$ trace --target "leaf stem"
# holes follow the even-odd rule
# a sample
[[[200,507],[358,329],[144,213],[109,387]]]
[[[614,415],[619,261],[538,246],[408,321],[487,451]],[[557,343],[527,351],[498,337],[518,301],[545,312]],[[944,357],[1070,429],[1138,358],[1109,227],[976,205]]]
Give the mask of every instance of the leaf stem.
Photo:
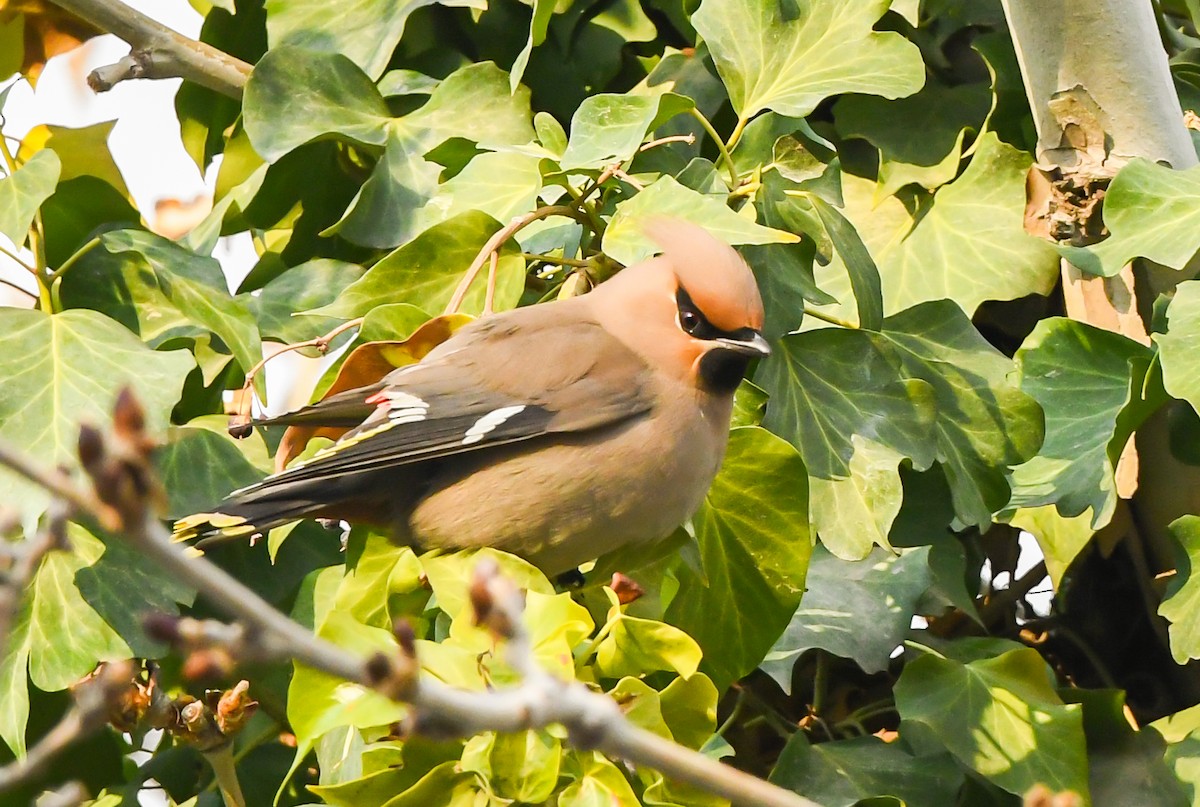
[[[56,269],[51,272],[48,277],[48,283],[52,284],[59,279],[82,257],[100,244],[100,237],[96,236],[89,240],[71,255]]]
[[[0,253],[13,261],[32,274],[36,276],[37,272],[36,268],[28,263],[18,255],[3,247],[0,247]]]
[[[246,802],[241,789],[230,744],[225,744],[215,750],[202,754],[213,769],[215,782],[226,807],[246,807]]]
[[[852,329],[858,329],[859,326],[851,322],[822,312],[804,305],[803,310],[803,314],[814,318],[843,328]]]
[[[697,120],[716,146],[720,154],[721,160],[728,172],[731,192],[739,187],[739,178],[732,159],[729,149],[709,120],[694,105],[688,112]]]
[[[725,143],[725,150],[731,154],[740,140],[743,133],[750,119],[748,118],[740,117],[728,140]]]

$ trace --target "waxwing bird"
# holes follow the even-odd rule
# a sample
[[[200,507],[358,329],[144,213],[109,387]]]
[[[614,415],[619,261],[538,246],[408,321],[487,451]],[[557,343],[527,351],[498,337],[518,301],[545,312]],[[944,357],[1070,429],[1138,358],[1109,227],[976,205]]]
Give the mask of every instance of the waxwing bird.
[[[304,517],[346,518],[389,525],[399,541],[427,548],[495,547],[521,556],[554,576],[629,542],[656,540],[666,536],[696,511],[720,466],[726,446],[734,393],[751,361],[770,352],[761,332],[764,309],[752,273],[735,251],[694,224],[660,219],[646,229],[663,254],[625,269],[586,295],[486,316],[466,326],[416,364],[397,369],[372,386],[340,393],[290,415],[264,422],[354,426],[338,442],[307,459],[231,495],[215,513],[192,516],[176,523],[179,538],[253,534]]]

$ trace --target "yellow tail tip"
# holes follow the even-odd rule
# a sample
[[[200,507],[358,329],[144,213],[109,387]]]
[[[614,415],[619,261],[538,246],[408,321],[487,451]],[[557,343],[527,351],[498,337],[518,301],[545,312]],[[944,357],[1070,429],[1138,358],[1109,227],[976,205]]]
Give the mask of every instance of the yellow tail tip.
[[[254,534],[256,530],[254,526],[246,522],[244,517],[218,513],[199,513],[179,519],[174,523],[172,538],[176,541],[186,541],[198,537],[208,537],[219,536],[225,538],[232,538]]]

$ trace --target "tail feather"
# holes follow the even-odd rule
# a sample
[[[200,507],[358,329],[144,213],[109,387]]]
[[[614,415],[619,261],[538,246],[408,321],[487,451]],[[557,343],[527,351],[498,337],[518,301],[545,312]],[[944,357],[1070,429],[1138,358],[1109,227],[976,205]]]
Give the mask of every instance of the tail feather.
[[[288,479],[286,473],[234,492],[212,512],[194,514],[178,520],[174,525],[173,538],[178,541],[198,540],[197,546],[202,547],[229,540],[263,534],[276,527],[307,517],[336,517],[380,523],[388,522],[385,502],[373,494],[378,486],[379,476],[375,474],[352,474],[340,477],[309,479]]]

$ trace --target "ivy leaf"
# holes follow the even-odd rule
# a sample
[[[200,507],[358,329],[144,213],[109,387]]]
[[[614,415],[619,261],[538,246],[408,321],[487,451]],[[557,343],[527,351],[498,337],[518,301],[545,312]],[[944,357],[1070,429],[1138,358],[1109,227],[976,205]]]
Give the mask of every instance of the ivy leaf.
[[[897,98],[915,93],[924,84],[925,70],[917,47],[897,33],[872,31],[872,26],[888,8],[888,0],[797,0],[789,19],[783,17],[783,7],[770,0],[705,0],[690,20],[709,48],[740,119],[747,120],[766,108],[795,118],[809,115],[821,100],[835,94],[857,92]]]
[[[533,0],[533,5],[528,38],[525,45],[514,60],[510,73],[510,91],[515,92],[523,76],[533,49],[545,41],[550,20],[556,8],[556,0]]]
[[[1143,400],[1143,390],[1153,351],[1121,335],[1069,319],[1053,318],[1040,321],[1015,356],[1022,390],[1034,397],[1045,413],[1046,439],[1036,456],[1012,471],[1013,496],[1009,507],[1026,508],[1055,504],[1063,517],[1074,518],[1091,509],[1091,531],[1110,522],[1118,500],[1114,475],[1117,460],[1134,429],[1162,402],[1161,392]]]
[[[167,517],[176,518],[209,510],[234,490],[260,481],[271,469],[262,435],[257,432],[243,440],[234,440],[227,432],[227,418],[217,415],[201,418],[171,430],[167,444],[156,453],[155,464],[169,499]],[[256,454],[259,461],[253,462],[247,454]]]
[[[991,523],[991,515],[1005,505],[1011,495],[1005,470],[1032,457],[1043,440],[1043,417],[1036,401],[1007,380],[1013,363],[990,345],[975,329],[965,314],[950,301],[936,301],[915,307],[886,319],[882,335],[895,349],[904,375],[930,384],[937,399],[937,415],[934,432],[937,440],[938,458],[949,482],[957,516],[961,522],[983,528]]]
[[[723,202],[685,187],[670,176],[663,176],[627,201],[619,203],[604,236],[604,251],[612,258],[628,266],[657,252],[655,245],[643,232],[644,224],[655,217],[670,217],[688,221],[703,227],[716,238],[730,245],[782,243],[796,243],[800,238],[793,234],[759,225],[752,220],[729,209]]]
[[[919,601],[931,583],[928,547],[900,550],[897,554],[877,547],[861,561],[840,560],[820,546],[810,561],[806,591],[798,609],[761,666],[787,693],[791,691],[792,671],[798,657],[809,649],[820,648],[843,658],[852,659],[868,674],[886,670],[893,651],[904,641]]]
[[[875,737],[858,737],[848,740],[811,744],[804,732],[797,732],[789,739],[770,776],[770,781],[817,801],[825,807],[854,807],[866,799],[887,796],[894,797],[909,805],[946,805],[954,803],[963,779],[962,771],[950,756],[946,753],[915,755],[906,750],[901,743],[888,743]]]
[[[846,138],[862,138],[879,150],[880,160],[877,199],[890,195],[907,184],[914,183],[931,190],[953,179],[957,174],[965,131],[980,129],[990,109],[992,96],[986,83],[974,83],[949,86],[930,80],[919,93],[891,102],[871,95],[848,95],[838,100],[833,109],[838,131]]]
[[[53,150],[41,149],[10,175],[0,178],[0,233],[19,246],[23,243],[36,213],[44,201],[54,193],[61,169],[60,159]]]
[[[332,259],[318,258],[290,268],[263,286],[259,294],[250,298],[249,304],[256,317],[261,337],[284,343],[293,343],[313,339],[326,333],[339,323],[335,318],[293,315],[298,311],[316,308],[331,303],[347,286],[361,277],[365,271],[360,265]],[[341,342],[335,341],[334,346],[340,346]]]
[[[1040,782],[1054,792],[1075,791],[1088,803],[1087,763],[1081,706],[1064,704],[1053,688],[1052,674],[1036,650],[1021,647],[993,657],[962,662],[930,653],[906,665],[894,690],[897,708],[903,721],[916,723],[928,729],[960,762],[1008,792],[1021,795]]]
[[[1166,742],[1154,725],[1135,729],[1128,720],[1125,693],[1120,690],[1092,690],[1069,688],[1062,691],[1064,700],[1082,704],[1088,755],[1089,787],[1094,805],[1137,805],[1141,807],[1184,807],[1192,802],[1185,796],[1181,782],[1165,761]]]
[[[596,647],[595,663],[599,672],[606,677],[619,678],[627,676],[639,676],[654,670],[673,670],[686,679],[697,672],[702,655],[701,648],[694,639],[678,628],[664,623],[625,614],[614,593],[606,587],[605,592],[612,604],[603,630],[606,634]]]
[[[1052,245],[1025,232],[1023,222],[1025,178],[1031,162],[1030,156],[1000,141],[994,133],[987,132],[977,141],[975,154],[960,178],[938,190],[931,207],[893,253],[877,256],[883,276],[885,308],[890,314],[928,300],[953,299],[969,316],[985,300],[1011,300],[1033,293],[1049,294],[1059,276],[1059,259]]]
[[[704,668],[720,690],[753,670],[760,662],[800,602],[812,541],[808,526],[807,473],[795,449],[784,440],[758,427],[733,429],[723,466],[693,521],[703,567],[703,576],[683,564],[676,569],[681,588],[668,607],[665,618],[685,631],[706,650]],[[737,615],[754,612],[756,618],[750,623]]]
[[[408,17],[417,9],[434,4],[440,0],[405,0],[401,2],[386,0],[356,0],[339,6],[336,14],[331,14],[329,6],[317,0],[269,0],[266,4],[268,38],[273,52],[285,44],[327,53],[344,54],[373,79],[382,74],[403,35]],[[483,9],[487,6],[479,0],[441,0],[442,5]]]
[[[921,380],[902,380],[891,357],[868,331],[846,329],[826,329],[783,336],[754,379],[770,394],[763,425],[798,448],[809,472],[814,524],[824,544],[842,558],[859,559],[869,549],[856,527],[862,519],[844,519],[835,502],[841,496],[857,497],[861,494],[836,490],[829,483],[854,485],[861,490],[874,483],[876,513],[898,510],[901,497],[897,467],[879,469],[879,451],[886,449],[899,458],[909,458],[918,469],[928,468],[936,456],[936,443],[930,432],[938,410],[933,387]],[[872,462],[851,463],[856,452],[855,435],[867,436],[879,447]],[[886,524],[875,535],[886,537]]]
[[[1200,413],[1200,359],[1195,348],[1200,338],[1200,281],[1188,281],[1178,285],[1174,296],[1167,308],[1168,325],[1166,333],[1154,334],[1154,340],[1158,345],[1162,364],[1163,382],[1167,391],[1173,396],[1187,401],[1196,411]]]
[[[433,197],[418,213],[416,231],[423,231],[433,225],[470,210],[483,212],[500,222],[508,222],[515,216],[533,209],[542,185],[539,157],[515,152],[485,152],[474,157],[463,170],[439,187]]]
[[[429,152],[451,138],[462,138],[487,145],[521,145],[533,139],[529,91],[521,88],[510,94],[505,74],[489,61],[460,68],[438,84],[425,104],[411,114],[387,122],[384,154],[340,221],[326,230],[324,234],[338,233],[356,243],[383,249],[405,243],[430,225],[448,217],[440,207],[427,208],[434,199],[441,167],[427,158]],[[532,187],[540,190],[540,177],[529,179],[527,170],[523,173]],[[481,130],[477,121],[485,118],[489,125]],[[479,167],[467,178],[478,177]],[[505,208],[492,201],[488,207]],[[466,204],[454,212],[468,209]]]
[[[119,390],[129,385],[145,409],[151,434],[161,434],[165,430],[167,415],[180,396],[184,379],[196,363],[187,351],[158,352],[150,349],[123,327],[94,311],[70,310],[51,315],[38,311],[4,308],[0,310],[0,435],[20,450],[47,465],[75,465],[79,423],[84,421],[103,426],[111,421],[111,405]],[[0,471],[0,501],[21,502],[26,526],[31,528],[46,506],[49,496],[41,489],[6,471]]]
[[[562,169],[591,169],[602,168],[619,161],[623,162],[634,156],[648,131],[655,122],[678,113],[693,105],[690,99],[671,93],[645,94],[608,94],[592,95],[582,101],[572,117],[569,141],[560,161]]]
[[[580,752],[582,770],[572,783],[559,794],[557,807],[598,807],[603,804],[607,807],[639,807],[640,803],[621,770],[597,752]]]
[[[1105,195],[1103,217],[1111,236],[1091,247],[1059,247],[1062,254],[1081,271],[1103,276],[1114,276],[1134,257],[1141,257],[1175,269],[1182,269],[1197,252],[1195,229],[1200,223],[1200,166],[1178,171],[1139,157],[1127,163],[1112,180]]]
[[[292,46],[281,46],[269,50],[256,65],[246,84],[243,104],[245,129],[256,152],[269,162],[274,162],[288,152],[303,144],[325,136],[338,135],[352,142],[365,145],[382,146],[386,139],[386,125],[391,116],[386,103],[373,83],[352,61],[338,54],[321,53]]]
[[[369,269],[364,275],[341,292],[335,301],[308,313],[345,319],[361,316],[381,305],[404,303],[435,312],[445,308],[464,273],[486,242],[500,227],[499,223],[484,213],[469,211],[428,229],[410,242],[390,253]],[[518,301],[524,285],[525,265],[511,242],[501,248],[495,297],[495,309],[500,310],[512,308]],[[486,265],[473,282],[460,310],[477,314],[482,311],[487,282]]]
[[[1010,517],[1011,524],[1033,535],[1045,558],[1047,570],[1054,588],[1058,589],[1064,575],[1072,562],[1087,545],[1096,531],[1091,526],[1091,517],[1086,513],[1070,518],[1063,517],[1053,503],[1042,506],[1017,509]]]
[[[897,470],[905,457],[890,447],[856,434],[851,439],[853,450],[846,477],[825,478],[813,477],[809,480],[813,523],[819,525],[823,544],[835,547],[840,557],[859,558],[866,556],[873,546],[890,547],[889,533],[903,503],[903,487]]]
[[[214,258],[194,254],[175,243],[151,233],[133,230],[122,230],[103,234],[101,245],[111,253],[135,252],[149,264],[164,296],[185,316],[218,336],[230,349],[245,371],[256,365],[262,358],[262,347],[256,321],[245,300],[229,296],[218,262]],[[259,385],[260,394],[265,393],[265,386]]]
[[[1185,664],[1191,659],[1200,658],[1200,575],[1196,574],[1200,567],[1200,516],[1186,515],[1170,523],[1170,532],[1178,543],[1176,550],[1177,572],[1168,585],[1158,613],[1170,623],[1168,631],[1172,655],[1178,664]]]
[[[870,330],[877,330],[881,327],[884,315],[880,275],[874,261],[855,229],[839,211],[814,192],[806,196],[818,215],[835,248],[846,266],[857,309],[857,322],[859,327]]]

